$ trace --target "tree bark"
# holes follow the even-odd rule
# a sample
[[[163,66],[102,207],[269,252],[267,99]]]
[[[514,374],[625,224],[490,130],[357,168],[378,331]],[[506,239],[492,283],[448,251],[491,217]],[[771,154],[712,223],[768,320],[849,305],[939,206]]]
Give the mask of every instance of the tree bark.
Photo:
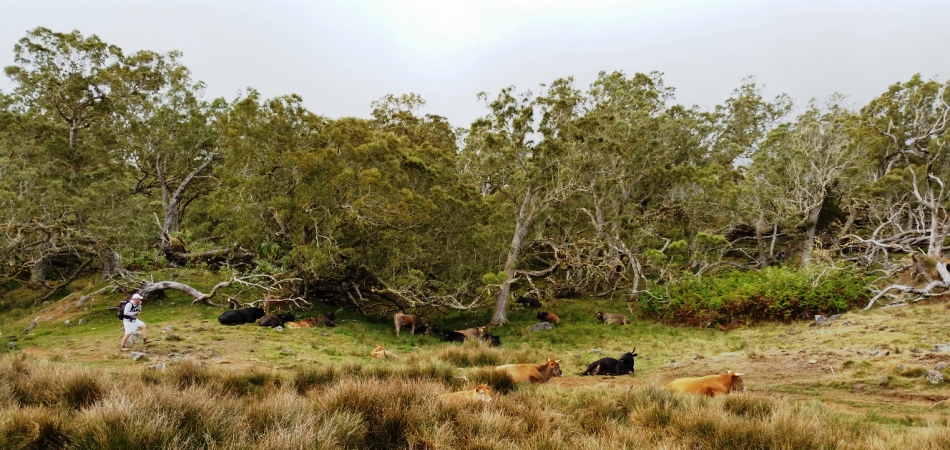
[[[818,219],[822,208],[823,200],[811,209],[808,216],[809,226],[803,246],[801,261],[801,267],[804,268],[808,266],[811,259],[814,246]]]
[[[516,224],[511,243],[504,267],[504,271],[506,275],[506,280],[502,283],[498,294],[496,298],[496,303],[490,324],[493,326],[499,326],[507,322],[506,311],[506,307],[511,286],[515,280],[516,264],[522,248],[524,239],[531,224],[533,215],[529,214],[529,209],[533,199],[533,191],[529,188],[522,203],[517,211]]]

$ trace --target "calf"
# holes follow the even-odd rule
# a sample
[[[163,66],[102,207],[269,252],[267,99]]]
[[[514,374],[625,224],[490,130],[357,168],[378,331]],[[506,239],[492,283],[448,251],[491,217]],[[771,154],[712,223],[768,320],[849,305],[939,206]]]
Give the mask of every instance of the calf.
[[[539,383],[546,383],[550,378],[562,376],[562,373],[559,364],[559,360],[552,360],[549,358],[546,363],[538,365],[534,364],[510,364],[495,367],[495,370],[507,373],[514,383],[530,382]]]
[[[586,369],[581,375],[618,375],[633,374],[635,370],[634,367],[635,362],[634,359],[637,355],[635,349],[630,352],[625,353],[620,356],[619,360],[614,358],[603,358],[592,363]]]
[[[452,342],[463,342],[467,337],[461,333],[451,330],[447,330],[438,325],[433,325],[431,328],[430,334],[435,334],[440,340]]]
[[[515,300],[515,302],[527,308],[539,308],[542,306],[539,300],[533,297],[529,296],[522,296]]]
[[[292,322],[295,320],[294,316],[290,313],[284,313],[282,314],[266,315],[259,320],[259,325],[268,327],[275,328],[279,326],[283,326],[287,322]]]
[[[276,307],[279,312],[281,307],[288,307],[294,302],[290,299],[286,299],[275,295],[266,295],[263,300],[263,306],[265,313],[269,315],[271,307]]]
[[[230,326],[248,323],[253,323],[265,315],[264,309],[256,307],[226,311],[219,316],[219,323]]]
[[[625,316],[620,314],[605,313],[598,311],[596,314],[596,319],[606,325],[614,324],[621,325],[626,325],[630,323],[629,319]]]
[[[736,391],[744,391],[745,388],[741,377],[744,373],[736,373],[730,370],[726,373],[717,375],[712,375],[700,377],[692,377],[675,379],[665,386],[666,388],[677,392],[707,395],[712,397],[718,394],[725,394]]]
[[[335,327],[336,325],[335,323],[336,317],[334,312],[331,311],[324,314],[318,315],[316,322],[317,324],[328,327]]]
[[[310,318],[304,319],[297,322],[285,322],[283,327],[294,329],[315,327],[317,323],[317,318]]]
[[[424,332],[428,325],[425,319],[422,317],[404,314],[399,312],[394,315],[394,327],[396,336],[399,336],[400,330],[402,328],[409,328],[412,335],[415,334],[416,330],[420,330],[420,332]]]
[[[457,330],[457,332],[463,335],[467,338],[480,338],[484,333],[484,327],[478,327],[474,328],[471,328],[463,330]]]
[[[381,345],[377,345],[377,347],[371,353],[371,357],[383,359],[394,359],[399,357],[396,354],[387,350]]]
[[[537,319],[541,322],[545,322],[553,324],[559,324],[560,319],[554,314],[542,311],[537,314]]]
[[[444,402],[451,405],[457,405],[474,402],[481,402],[488,403],[492,401],[490,395],[491,387],[485,384],[479,384],[475,389],[449,393],[439,394],[439,399]]]

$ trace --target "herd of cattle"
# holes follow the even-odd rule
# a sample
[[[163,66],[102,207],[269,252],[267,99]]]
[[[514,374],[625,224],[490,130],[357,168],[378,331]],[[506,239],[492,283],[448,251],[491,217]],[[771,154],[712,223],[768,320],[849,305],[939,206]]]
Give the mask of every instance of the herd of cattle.
[[[334,327],[336,319],[333,311],[297,321],[291,313],[267,314],[264,308],[252,307],[227,311],[220,315],[218,320],[223,325],[236,325],[254,323],[268,327],[303,328],[318,326]],[[487,341],[493,346],[501,345],[500,337],[486,333],[484,327],[477,327],[460,330],[450,330],[437,325],[430,325],[424,317],[397,312],[393,318],[395,336],[399,336],[401,330],[407,330],[412,334],[423,333],[433,335],[444,341],[461,342],[470,339],[479,339]],[[712,396],[745,390],[740,373],[729,371],[723,374],[675,379],[666,385],[667,390]],[[496,366],[495,370],[506,373],[514,383],[545,383],[552,378],[562,376],[559,360],[548,359],[544,364],[511,364]],[[605,357],[589,364],[582,376],[594,375],[615,376],[634,374],[636,349],[621,355],[617,358]],[[455,404],[467,402],[491,402],[490,387],[481,383],[475,389],[439,395],[447,403]],[[626,325],[631,322],[625,315],[597,311],[594,318],[606,325]],[[389,359],[398,358],[396,354],[379,345],[370,353],[373,358]],[[541,311],[536,316],[539,321],[556,325],[560,323],[560,318],[552,313]],[[522,297],[515,301],[527,307],[541,307],[536,299]]]

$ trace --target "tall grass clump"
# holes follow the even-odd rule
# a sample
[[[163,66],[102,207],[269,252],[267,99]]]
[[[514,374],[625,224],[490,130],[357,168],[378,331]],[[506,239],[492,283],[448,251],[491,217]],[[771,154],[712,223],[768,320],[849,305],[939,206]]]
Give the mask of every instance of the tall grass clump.
[[[668,285],[668,296],[661,301],[643,295],[636,301],[640,315],[670,324],[684,324],[694,326],[716,326],[727,328],[761,322],[809,319],[818,314],[834,314],[865,304],[869,296],[865,275],[846,268],[828,267],[821,271],[784,267],[768,267],[760,270],[724,272],[703,277],[687,276],[677,282]]]
[[[492,366],[500,365],[504,363],[505,357],[504,351],[490,346],[488,342],[481,340],[468,339],[460,345],[451,345],[440,348],[437,353],[437,357],[458,367],[469,367]]]

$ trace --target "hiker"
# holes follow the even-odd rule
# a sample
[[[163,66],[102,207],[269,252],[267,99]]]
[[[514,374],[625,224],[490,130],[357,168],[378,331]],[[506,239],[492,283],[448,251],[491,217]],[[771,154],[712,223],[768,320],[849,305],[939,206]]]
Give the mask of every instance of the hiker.
[[[137,329],[141,329],[141,333],[144,345],[149,343],[146,337],[146,324],[138,318],[141,311],[142,295],[135,293],[132,296],[130,301],[126,302],[123,311],[123,323],[125,334],[121,342],[120,349],[124,351],[129,350],[126,346],[126,343],[130,337]]]

